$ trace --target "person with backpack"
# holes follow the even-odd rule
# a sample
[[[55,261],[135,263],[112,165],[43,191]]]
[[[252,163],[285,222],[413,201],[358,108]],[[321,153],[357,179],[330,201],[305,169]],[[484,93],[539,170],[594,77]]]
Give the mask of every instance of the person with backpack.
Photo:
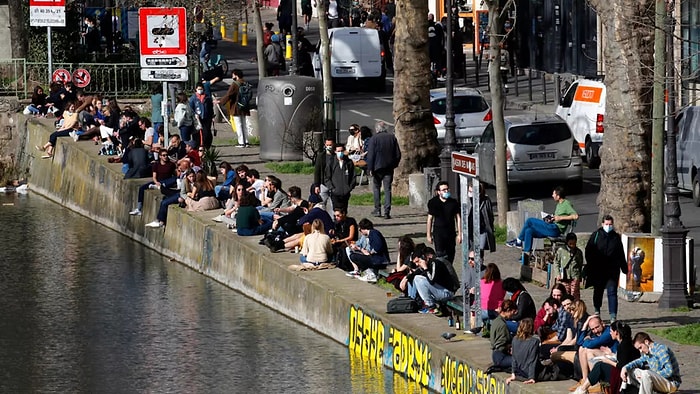
[[[284,56],[282,48],[280,44],[280,35],[273,35],[271,38],[271,44],[264,48],[264,53],[266,65],[266,72],[267,76],[280,76],[280,71],[284,68],[285,64]]]
[[[179,130],[182,141],[186,143],[190,140],[194,132],[194,115],[188,101],[188,97],[182,92],[177,94],[177,105],[174,112],[174,119]]]
[[[237,147],[241,148],[250,146],[247,142],[247,118],[250,114],[250,106],[252,102],[252,86],[243,79],[243,72],[239,69],[233,69],[232,74],[233,81],[227,92],[217,103],[226,106],[228,111],[232,127],[237,136],[238,143]]]
[[[451,263],[442,257],[435,257],[435,251],[424,244],[417,245],[413,255],[413,262],[417,268],[413,273],[412,284],[416,291],[423,301],[423,308],[418,312],[422,313],[439,314],[439,309],[438,303],[452,299],[456,291],[460,285],[457,276]]]

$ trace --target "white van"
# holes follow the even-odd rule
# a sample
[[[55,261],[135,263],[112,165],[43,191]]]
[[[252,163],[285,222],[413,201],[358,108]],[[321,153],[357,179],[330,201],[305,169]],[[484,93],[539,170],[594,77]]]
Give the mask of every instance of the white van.
[[[336,83],[346,81],[350,82],[362,80],[368,82],[370,87],[379,90],[384,90],[386,77],[384,65],[384,54],[378,31],[374,29],[358,27],[345,27],[329,29],[330,46],[331,56],[330,62],[331,76]],[[317,71],[317,77],[321,78],[320,72],[321,68],[320,55],[314,59],[314,66]]]
[[[579,144],[581,154],[585,155],[589,168],[598,168],[600,163],[599,149],[603,141],[606,94],[606,87],[602,82],[580,79],[573,82],[563,96],[556,110],[556,114],[565,120]]]
[[[684,190],[691,191],[693,200],[695,206],[700,206],[700,107],[696,106],[684,108],[677,117],[677,126],[678,130],[676,148],[677,146],[677,166],[678,188]]]

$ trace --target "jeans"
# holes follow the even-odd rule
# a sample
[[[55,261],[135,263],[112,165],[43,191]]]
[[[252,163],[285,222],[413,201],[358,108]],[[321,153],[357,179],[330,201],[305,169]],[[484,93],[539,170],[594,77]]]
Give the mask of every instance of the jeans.
[[[424,304],[430,307],[434,306],[437,302],[449,300],[454,296],[453,292],[448,290],[436,283],[431,283],[427,277],[422,275],[416,275],[413,280],[413,286],[415,286],[416,290],[423,300]]]
[[[391,208],[391,189],[393,181],[393,169],[380,169],[372,171],[372,176],[373,180],[372,184],[374,204],[374,209],[375,213],[381,213],[380,200],[381,195],[380,194],[382,186],[385,194],[384,199],[384,214],[389,216]]]
[[[65,130],[63,131],[56,131],[50,134],[49,138],[49,142],[54,148],[56,145],[58,136],[59,137],[67,137],[72,130]]]
[[[238,228],[237,231],[238,235],[245,236],[261,235],[266,233],[272,227],[272,222],[264,221],[263,223],[254,228]]]
[[[493,365],[498,367],[505,368],[512,368],[512,356],[508,354],[504,353],[499,350],[493,350],[492,357]]]
[[[608,306],[609,312],[612,318],[617,316],[618,306],[617,292],[618,280],[617,278],[613,279],[609,279],[603,284],[595,284],[594,287],[593,302],[595,310],[599,312],[602,305],[603,291],[607,290]]]
[[[332,217],[334,217],[334,211],[333,202],[330,196],[329,190],[324,184],[320,184],[320,196],[324,205],[326,212]]]
[[[178,204],[179,194],[173,194],[167,197],[166,197],[161,201],[159,209],[157,216],[157,220],[161,222],[166,223],[167,219],[168,205]]]
[[[541,219],[533,218],[528,218],[525,223],[518,237],[523,243],[523,252],[528,252],[532,251],[532,242],[533,238],[554,237],[558,236],[561,234],[559,229],[555,223],[547,223]]]
[[[192,135],[194,131],[194,126],[180,126],[179,128],[180,132],[181,140],[185,142],[187,142],[191,140],[192,139]]]
[[[142,205],[143,205],[145,191],[152,185],[156,184],[155,183],[151,181],[140,186],[138,193],[138,201],[137,199],[138,205],[138,209],[142,209]]]
[[[229,194],[230,186],[226,186],[222,184],[223,185],[216,185],[215,188],[215,196],[220,200],[225,202],[226,200],[230,198],[230,192]]]

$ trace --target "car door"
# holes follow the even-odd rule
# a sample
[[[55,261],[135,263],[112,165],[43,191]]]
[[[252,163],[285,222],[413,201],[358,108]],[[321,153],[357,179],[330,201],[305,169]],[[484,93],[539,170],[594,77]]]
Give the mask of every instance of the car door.
[[[495,176],[495,139],[493,125],[491,121],[484,131],[481,137],[480,141],[475,150],[478,156],[479,166],[479,179],[483,182],[490,185],[495,185],[496,181]]]
[[[687,190],[692,190],[692,167],[698,165],[698,156],[700,156],[700,152],[697,152],[698,146],[699,132],[697,128],[700,127],[700,107],[688,107],[683,113],[682,117],[678,123],[677,148],[677,165],[678,187]]]

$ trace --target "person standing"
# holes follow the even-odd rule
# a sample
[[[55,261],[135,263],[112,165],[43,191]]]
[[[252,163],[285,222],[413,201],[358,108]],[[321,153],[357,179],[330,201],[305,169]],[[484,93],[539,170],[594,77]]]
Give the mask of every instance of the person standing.
[[[384,217],[391,220],[391,190],[393,179],[394,169],[398,166],[401,159],[401,151],[397,139],[393,133],[389,133],[384,122],[378,122],[376,125],[376,133],[369,141],[367,156],[366,160],[369,173],[373,180],[372,185],[373,191],[374,207],[373,216],[378,217],[382,217],[380,202],[380,193],[383,185],[385,195],[384,198]]]
[[[210,91],[206,88],[202,82],[196,84],[195,93],[189,98],[189,105],[194,115],[196,133],[192,138],[192,140],[196,141],[198,146],[202,146],[206,148],[210,147],[213,141],[211,128],[213,117],[213,106],[212,97]]]
[[[460,205],[458,201],[451,197],[450,188],[448,182],[444,181],[440,181],[437,185],[437,192],[439,193],[428,201],[428,214],[426,230],[427,238],[428,243],[434,244],[435,249],[437,256],[445,257],[450,263],[454,262],[456,244],[461,244],[462,240],[462,227]],[[455,232],[455,225],[457,229]]]
[[[620,376],[623,382],[627,381],[628,376],[639,384],[639,394],[650,394],[654,392],[668,393],[672,393],[677,391],[681,383],[680,370],[678,362],[673,351],[663,344],[655,343],[647,333],[643,332],[638,332],[634,338],[634,346],[641,352],[641,357],[629,363],[623,367]]]
[[[356,184],[356,178],[354,164],[346,155],[344,146],[341,144],[336,144],[335,149],[336,159],[328,161],[328,167],[325,172],[325,178],[324,182],[329,191],[334,209],[338,208],[347,209],[350,195]]]
[[[620,235],[614,231],[614,218],[610,215],[604,215],[601,227],[591,234],[585,249],[585,257],[587,262],[588,282],[594,287],[593,302],[595,310],[595,314],[599,315],[602,304],[603,291],[607,291],[608,305],[611,323],[617,319],[618,302],[617,297],[617,290],[620,271],[627,274],[627,263]]]
[[[232,77],[233,81],[230,86],[225,96],[220,99],[219,104],[228,106],[227,107],[234,133],[236,133],[238,142],[237,147],[241,148],[249,146],[246,139],[248,134],[247,125],[247,118],[250,114],[249,109],[239,105],[239,94],[241,94],[241,87],[245,87],[245,89],[250,89],[250,85],[245,81],[242,70],[235,68],[232,72]]]
[[[319,195],[326,210],[330,215],[334,211],[333,206],[329,191],[324,182],[326,178],[326,173],[328,168],[328,164],[333,160],[334,148],[335,144],[334,139],[328,138],[324,140],[323,151],[318,153],[314,164],[315,168],[314,175],[314,184],[319,185]]]
[[[583,253],[577,246],[577,235],[573,232],[566,235],[566,247],[557,249],[554,260],[554,271],[556,274],[556,282],[563,284],[568,294],[572,295],[575,300],[580,299],[580,288],[583,266]]]

